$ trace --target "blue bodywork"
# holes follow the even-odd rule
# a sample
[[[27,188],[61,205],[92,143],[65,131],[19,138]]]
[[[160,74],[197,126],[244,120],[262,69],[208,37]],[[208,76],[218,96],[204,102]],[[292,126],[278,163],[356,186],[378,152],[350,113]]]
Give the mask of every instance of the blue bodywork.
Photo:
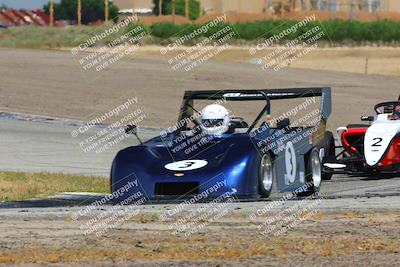
[[[129,180],[138,179],[139,185],[136,189],[143,192],[149,199],[160,197],[156,195],[155,190],[156,183],[172,183],[193,182],[199,185],[198,192],[201,192],[212,186],[218,182],[226,182],[225,188],[220,188],[215,192],[213,192],[208,196],[213,197],[229,192],[233,192],[238,196],[257,196],[258,183],[258,175],[260,155],[247,134],[233,134],[213,137],[212,141],[207,142],[200,152],[196,151],[186,154],[184,149],[172,154],[174,147],[168,147],[167,143],[164,138],[158,137],[152,139],[139,146],[129,147],[118,152],[114,160],[112,167],[112,183],[113,191],[124,186]],[[164,167],[168,163],[188,159],[196,159],[205,160],[209,163],[204,167],[199,169],[182,172],[183,176],[178,177],[174,175],[180,172],[168,170]],[[174,138],[172,133],[168,138]],[[253,177],[253,179],[248,179],[244,177]],[[129,192],[134,194],[134,189]]]
[[[209,197],[217,197],[229,192],[232,196],[241,197],[257,197],[259,193],[259,182],[261,158],[265,153],[269,153],[274,159],[274,169],[277,181],[277,190],[282,191],[292,191],[304,185],[305,165],[307,154],[316,146],[315,142],[310,142],[310,138],[297,138],[302,136],[307,137],[312,134],[307,131],[315,129],[311,127],[291,132],[285,132],[278,138],[267,138],[274,135],[279,129],[266,127],[265,129],[255,129],[251,132],[228,134],[216,136],[203,136],[197,140],[197,144],[201,144],[201,149],[190,150],[186,147],[182,148],[181,143],[174,141],[187,137],[185,131],[177,131],[151,139],[139,145],[126,148],[118,152],[112,164],[111,173],[111,189],[113,193],[123,188],[130,182],[137,182],[137,186],[133,186],[121,194],[116,195],[117,199],[124,199],[139,192],[148,199],[157,199],[167,197],[179,198],[183,196],[200,194],[208,189]],[[296,169],[295,180],[289,184],[285,182],[285,150],[281,147],[292,140],[296,155]],[[205,166],[192,170],[179,171],[166,169],[166,165],[176,161],[198,160],[208,162]],[[330,113],[330,90],[327,89],[328,94],[323,102],[326,102],[325,107],[321,105],[322,117],[326,119]],[[218,183],[218,190],[209,190],[209,189]],[[200,142],[204,138],[208,138],[205,143]],[[284,142],[279,142],[280,137],[284,139]]]

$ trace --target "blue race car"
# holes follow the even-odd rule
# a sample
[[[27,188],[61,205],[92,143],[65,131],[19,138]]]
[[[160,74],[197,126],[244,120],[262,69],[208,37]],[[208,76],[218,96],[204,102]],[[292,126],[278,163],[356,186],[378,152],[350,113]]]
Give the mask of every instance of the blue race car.
[[[236,197],[254,198],[258,197],[267,198],[274,189],[280,192],[295,192],[301,195],[310,195],[319,191],[324,174],[321,167],[324,156],[324,145],[331,134],[324,129],[331,111],[331,88],[297,88],[293,89],[228,90],[186,91],[184,97],[177,123],[161,132],[159,136],[142,143],[139,138],[140,145],[128,147],[118,152],[112,164],[110,182],[112,192],[116,199],[124,199],[134,196],[144,196],[148,199],[179,198],[200,195],[213,198],[226,194]],[[307,98],[319,98],[320,102],[315,110],[314,124],[307,123],[301,124],[307,120],[301,118],[295,123],[291,123],[289,118],[280,116],[277,120],[271,118],[271,102],[284,99],[300,101]],[[231,110],[239,103],[246,103],[246,106],[260,104],[261,111],[250,124],[241,117],[232,116]],[[137,135],[136,126],[132,125],[126,128],[126,132]],[[212,104],[199,111],[195,108],[203,106],[211,100]],[[231,106],[225,108],[222,104]]]

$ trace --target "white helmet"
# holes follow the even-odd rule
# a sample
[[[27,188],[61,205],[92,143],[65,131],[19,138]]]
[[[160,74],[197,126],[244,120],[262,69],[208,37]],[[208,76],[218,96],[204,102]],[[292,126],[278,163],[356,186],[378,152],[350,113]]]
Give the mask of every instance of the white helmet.
[[[216,104],[212,104],[205,107],[201,112],[202,119],[200,127],[201,126],[202,130],[211,135],[219,135],[224,134],[228,130],[230,118],[229,117],[229,112],[224,106]]]

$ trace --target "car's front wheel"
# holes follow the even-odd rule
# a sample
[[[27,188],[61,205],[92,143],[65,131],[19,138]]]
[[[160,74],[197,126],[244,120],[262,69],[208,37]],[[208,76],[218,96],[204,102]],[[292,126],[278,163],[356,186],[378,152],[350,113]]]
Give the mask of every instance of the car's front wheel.
[[[259,194],[262,198],[266,198],[269,197],[272,191],[274,177],[273,162],[273,158],[268,154],[264,154],[261,159],[259,170]]]

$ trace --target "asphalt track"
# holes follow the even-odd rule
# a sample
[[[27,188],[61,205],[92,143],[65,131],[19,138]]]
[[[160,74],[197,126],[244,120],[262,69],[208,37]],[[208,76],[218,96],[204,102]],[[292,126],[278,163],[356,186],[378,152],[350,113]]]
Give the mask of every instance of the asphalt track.
[[[104,152],[98,153],[94,151],[85,152],[79,145],[79,142],[95,134],[102,128],[93,128],[75,138],[71,137],[71,132],[77,129],[79,126],[66,125],[62,123],[50,122],[37,122],[9,119],[0,119],[0,144],[2,151],[0,158],[0,165],[2,170],[34,172],[46,171],[47,172],[60,172],[72,174],[78,174],[108,177],[110,170],[111,162],[118,150],[131,145],[138,144],[136,139],[133,135],[123,140]],[[157,133],[144,132],[141,137],[145,139]]]
[[[116,152],[120,149],[138,143],[134,136],[129,137],[106,151],[98,154],[94,152],[85,152],[79,147],[78,142],[99,130],[94,128],[76,138],[71,137],[71,132],[78,127],[54,121],[48,122],[36,122],[2,118],[0,122],[0,146],[2,150],[0,157],[0,166],[2,170],[36,172],[41,171],[102,176],[108,178],[111,162]],[[400,195],[400,178],[375,178],[335,175],[332,180],[323,182],[321,193],[324,199],[337,199],[335,206],[343,208],[346,204],[353,203],[348,206],[355,208],[363,206],[363,201],[356,201],[356,199],[374,199],[372,207],[389,207],[386,202],[378,199],[398,199]],[[74,206],[84,204],[102,197],[88,194],[73,194],[63,194],[54,198],[16,203],[2,203],[0,207],[16,208],[29,207]],[[138,133],[143,140],[157,135],[158,131],[145,129]],[[391,201],[393,208],[400,208],[400,201]],[[245,203],[257,201],[256,199],[242,199],[241,202]],[[278,198],[281,194],[272,194],[272,199]],[[383,204],[379,205],[375,202]]]

